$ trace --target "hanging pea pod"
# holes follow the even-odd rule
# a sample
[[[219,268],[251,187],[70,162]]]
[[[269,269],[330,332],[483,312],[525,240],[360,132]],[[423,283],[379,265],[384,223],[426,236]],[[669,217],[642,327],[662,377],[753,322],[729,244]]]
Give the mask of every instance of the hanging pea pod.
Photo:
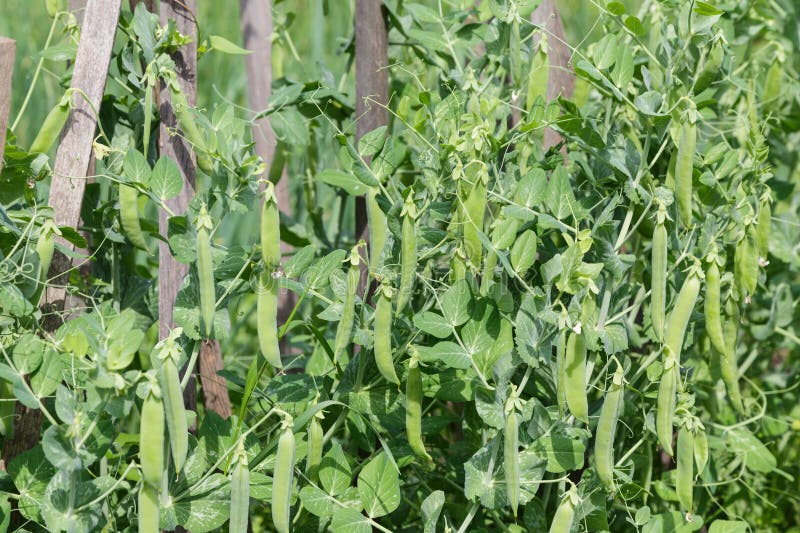
[[[322,458],[324,442],[324,434],[321,422],[323,415],[321,411],[315,414],[309,423],[307,432],[308,448],[306,460],[306,476],[313,482],[317,482],[319,475],[319,469]]]
[[[577,491],[577,487],[573,486],[569,491],[565,493],[557,509],[550,527],[549,533],[569,533],[572,529],[572,527],[575,517],[576,508],[580,502]]]
[[[656,338],[659,342],[663,342],[666,316],[667,266],[668,248],[668,237],[665,222],[667,218],[666,207],[661,203],[656,218],[656,224],[652,238],[651,263],[652,274],[651,279],[651,320]]]
[[[419,366],[419,356],[417,350],[412,348],[406,385],[406,433],[409,445],[412,450],[416,455],[429,461],[432,460],[425,448],[421,432],[422,401],[423,395],[421,373]]]
[[[483,167],[476,173],[474,183],[468,185],[464,179],[460,180],[462,187],[468,187],[463,202],[462,218],[464,222],[462,230],[464,241],[464,246],[467,258],[474,268],[479,268],[482,262],[482,243],[479,235],[483,230],[483,223],[485,215],[487,200],[487,194],[486,183],[488,179],[488,174]]]
[[[510,395],[505,408],[506,415],[505,422],[503,457],[503,466],[505,475],[506,491],[508,501],[516,518],[518,509],[520,488],[520,468],[519,445],[519,429],[520,421],[516,411],[517,394],[516,387],[512,385]]]
[[[721,302],[720,273],[718,263],[719,259],[714,249],[706,258],[707,264],[705,273],[706,287],[704,302],[704,313],[705,317],[706,331],[713,347],[721,354],[724,354],[726,350],[722,329],[721,310]]]
[[[624,369],[619,362],[612,379],[612,383],[605,395],[596,431],[595,446],[595,458],[597,474],[609,492],[616,492],[616,487],[613,476],[614,468],[614,444],[618,419],[622,412],[624,404]]]
[[[138,210],[138,193],[135,188],[123,183],[119,183],[118,190],[120,221],[126,236],[134,246],[149,253],[145,238],[141,228]]]
[[[213,229],[213,224],[204,204],[196,221],[197,241],[196,239],[197,270],[199,285],[200,314],[203,322],[205,338],[210,338],[212,333],[216,302],[216,295],[211,250],[210,233]]]
[[[380,259],[384,249],[387,237],[387,218],[377,201],[377,189],[371,186],[366,193],[366,202],[370,241],[369,262],[370,270],[374,273],[378,267]]]
[[[687,117],[680,123],[675,172],[675,196],[680,220],[685,227],[690,227],[692,219],[692,191],[693,165],[696,148],[696,127],[692,118]]]
[[[206,152],[206,147],[204,139],[198,128],[185,95],[180,89],[176,79],[174,77],[166,81],[170,89],[172,106],[179,125],[185,137],[194,148],[197,159],[197,164],[199,168],[209,175],[213,174],[213,164]]]
[[[734,256],[734,278],[737,290],[744,299],[745,303],[749,303],[752,296],[756,290],[758,281],[759,265],[755,226],[751,224],[746,227],[744,236],[736,245]]]
[[[373,323],[374,325],[374,354],[376,365],[379,371],[384,378],[391,383],[399,385],[400,383],[395,370],[393,360],[391,327],[392,325],[392,303],[391,299],[393,290],[388,284],[383,284],[378,290],[377,300]]]
[[[275,461],[275,466],[273,474],[272,501],[272,518],[275,529],[280,533],[289,533],[291,520],[291,495],[294,476],[295,439],[292,429],[292,419],[287,416],[279,438]]]
[[[337,362],[347,349],[350,343],[355,319],[355,306],[360,274],[359,269],[360,258],[358,249],[361,243],[352,248],[349,260],[350,265],[348,269],[346,290],[342,313],[337,328],[334,342],[333,359],[335,365]]]
[[[694,85],[694,94],[699,94],[709,87],[709,85],[721,75],[721,68],[724,57],[724,45],[722,37],[717,37],[714,41],[701,71],[698,75]]]
[[[772,200],[770,191],[769,190],[762,195],[759,204],[759,208],[757,216],[756,233],[756,239],[759,258],[759,263],[766,266],[769,253],[769,241],[771,229],[771,204]]]
[[[158,343],[153,350],[157,358],[161,360],[161,365],[158,371],[158,379],[162,394],[166,423],[170,439],[170,448],[176,473],[181,472],[188,454],[188,428],[182,390],[178,373],[178,366],[182,353],[182,349],[177,341],[182,334],[182,328],[172,329],[168,337]]]
[[[150,386],[143,403],[140,420],[140,431],[139,454],[142,478],[145,483],[156,489],[160,489],[164,470],[164,433],[165,425],[164,406],[161,399],[161,392],[155,381],[151,381]]]
[[[589,420],[588,411],[588,403],[586,389],[586,361],[587,351],[584,337],[580,330],[580,324],[578,324],[575,331],[571,332],[567,341],[565,363],[565,389],[567,404],[574,417],[588,424]]]
[[[740,318],[739,305],[732,298],[726,299],[725,308],[726,319],[723,326],[723,333],[725,341],[725,350],[722,354],[720,365],[720,370],[721,376],[726,388],[728,398],[736,411],[744,414],[744,410],[738,378],[738,366],[736,352]]]
[[[659,385],[657,401],[656,420],[656,430],[658,441],[662,448],[668,455],[673,456],[673,449],[672,445],[673,435],[673,426],[677,387],[678,375],[678,364],[673,356],[669,356],[664,364],[664,368]]]
[[[410,300],[412,296],[417,266],[417,251],[415,221],[418,215],[417,208],[413,201],[413,197],[414,193],[412,188],[409,192],[406,197],[404,206],[401,212],[402,224],[401,254],[400,261],[400,284],[397,299],[397,306],[395,312],[397,316],[402,312]]]
[[[684,511],[689,512],[693,511],[693,495],[694,475],[693,471],[694,461],[694,433],[684,425],[678,430],[677,447],[677,458],[676,489],[679,503]]]
[[[31,145],[29,152],[34,153],[47,153],[55,143],[59,136],[68,118],[70,110],[72,90],[67,90],[56,105],[51,110],[46,117],[37,135]]]
[[[35,305],[39,304],[48,279],[48,274],[54,253],[55,241],[55,235],[61,235],[61,232],[55,224],[52,219],[46,219],[40,230],[36,245],[36,249],[39,260],[39,267],[37,287],[31,298],[31,302]]]
[[[689,271],[676,300],[674,308],[670,314],[665,333],[665,354],[675,356],[676,364],[680,365],[682,347],[686,331],[699,294],[702,279],[704,275],[698,260]]]
[[[277,280],[281,260],[280,241],[280,225],[279,212],[273,184],[267,181],[262,207],[260,232],[261,248],[265,269],[259,277],[257,300],[257,330],[261,352],[267,361],[275,368],[281,368],[282,364],[279,344],[277,320],[278,312],[278,292],[279,284]]]
[[[4,379],[0,378],[0,433],[4,438],[9,439],[13,437],[15,405],[16,399],[14,392],[12,383]]]
[[[247,457],[242,439],[238,443],[236,463],[231,474],[231,495],[230,510],[229,533],[246,533],[249,519],[250,481],[250,474]]]

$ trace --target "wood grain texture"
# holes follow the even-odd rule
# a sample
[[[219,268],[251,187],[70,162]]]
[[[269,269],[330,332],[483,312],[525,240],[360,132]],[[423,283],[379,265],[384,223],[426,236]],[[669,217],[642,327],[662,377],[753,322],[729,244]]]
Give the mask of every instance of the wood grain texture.
[[[4,151],[12,91],[12,79],[14,68],[16,45],[14,40],[4,37],[0,37],[0,172],[2,169],[2,160]]]
[[[121,4],[121,0],[88,0],[83,18],[88,22],[83,25],[70,87],[80,90],[84,95],[73,95],[73,106],[64,128],[57,152],[50,189],[49,204],[54,210],[55,225],[77,228],[80,220],[80,210],[90,163],[97,121],[96,111],[100,109]],[[51,278],[56,276],[55,283],[46,290],[45,301],[52,304],[65,300],[65,276],[71,266],[71,260],[56,250],[50,272]],[[73,251],[73,246],[65,240],[60,240],[61,244]]]
[[[356,145],[363,135],[376,128],[388,124],[388,112],[383,106],[388,105],[388,39],[386,22],[382,12],[382,0],[356,0],[355,25],[355,47],[356,109],[355,113],[356,129]],[[368,220],[365,197],[357,197],[355,207],[355,232],[357,240],[363,240],[369,244]],[[359,292],[363,293],[368,274],[367,266],[362,263]]]
[[[575,76],[570,60],[572,52],[567,44],[563,26],[555,0],[544,0],[531,15],[531,23],[543,28],[548,38],[549,78],[546,96],[548,101],[554,100],[560,96],[571,98],[575,83]],[[561,136],[549,127],[544,130],[544,146],[545,150],[557,145],[562,141]]]
[[[179,166],[183,179],[183,187],[180,194],[166,202],[170,209],[177,214],[184,214],[194,193],[196,173],[195,163],[190,144],[180,135],[170,135],[177,127],[177,120],[170,101],[170,91],[162,86],[158,96],[161,121],[159,136],[159,155],[173,158]],[[197,30],[195,22],[196,0],[162,0],[160,4],[160,21],[163,26],[169,20],[174,20],[177,28],[181,33],[192,37],[192,41],[173,54],[179,85],[190,105],[196,105],[196,95]],[[174,306],[176,295],[190,267],[175,260],[170,251],[168,243],[159,242],[159,339],[166,338],[174,325]],[[196,383],[193,376],[184,391],[184,403],[187,409],[196,410]],[[168,233],[168,215],[164,210],[159,210],[159,233],[166,237]],[[182,369],[181,376],[185,373],[187,369]]]
[[[199,357],[201,387],[203,394],[205,408],[216,413],[225,419],[229,418],[232,412],[226,381],[218,372],[223,369],[222,357],[219,342],[213,339],[202,341]]]

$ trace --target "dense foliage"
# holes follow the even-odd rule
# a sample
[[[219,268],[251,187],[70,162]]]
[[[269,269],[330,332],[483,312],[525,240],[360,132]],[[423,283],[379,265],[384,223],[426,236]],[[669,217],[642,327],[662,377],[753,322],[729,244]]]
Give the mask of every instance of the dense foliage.
[[[45,414],[41,444],[11,460],[1,480],[3,525],[8,526],[13,503],[28,530],[134,530],[158,511],[160,529],[200,532],[251,525],[253,531],[436,531],[793,531],[800,527],[797,299],[800,295],[799,36],[793,0],[717,2],[647,1],[634,13],[617,1],[602,6],[600,39],[575,46],[571,60],[580,83],[575,100],[546,101],[550,37],[528,21],[536,0],[431,2],[385,1],[390,43],[390,124],[354,140],[354,98],[341,89],[350,71],[323,72],[319,78],[278,77],[269,109],[250,115],[223,101],[208,109],[181,108],[181,126],[198,156],[198,183],[188,213],[171,213],[169,235],[158,235],[157,214],[183,187],[177,163],[157,154],[158,116],[151,93],[157,85],[181,101],[170,52],[186,44],[183,36],[143,8],[122,15],[95,147],[98,168],[83,200],[81,228],[56,228],[46,203],[51,158],[8,139],[0,188],[0,334],[3,434],[9,436],[13,399]],[[201,405],[187,417],[198,429],[187,438],[176,369],[195,362],[201,342],[210,335],[221,341],[234,416],[225,421]],[[88,270],[70,272],[68,290],[87,304],[78,315],[39,309],[55,233],[88,251]],[[161,239],[190,271],[177,297],[173,335],[158,343],[157,244]],[[276,224],[247,224],[249,211],[277,219],[271,186],[260,196],[260,179],[279,180],[285,160],[295,215],[280,215],[280,238],[295,249],[280,259]],[[254,116],[267,116],[281,144],[271,170],[252,151],[250,123]],[[282,338],[282,359],[277,359],[265,309],[282,290],[297,294],[297,306],[274,334]],[[355,241],[354,197],[366,194],[370,221],[370,247]],[[218,36],[202,38],[200,52],[239,54],[238,46]],[[79,30],[65,14],[52,22],[68,42]],[[562,135],[563,144],[544,151],[543,133],[548,126]],[[236,242],[214,238],[217,229],[239,223]],[[364,264],[370,281],[358,283]]]

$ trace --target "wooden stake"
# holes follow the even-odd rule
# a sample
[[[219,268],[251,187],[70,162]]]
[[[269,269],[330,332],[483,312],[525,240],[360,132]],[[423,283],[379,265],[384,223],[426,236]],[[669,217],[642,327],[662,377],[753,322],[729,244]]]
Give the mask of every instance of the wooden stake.
[[[10,107],[12,88],[11,82],[14,69],[15,53],[16,44],[14,40],[4,37],[0,37],[0,172],[2,169],[2,162],[6,137],[6,132],[8,124],[8,118]]]

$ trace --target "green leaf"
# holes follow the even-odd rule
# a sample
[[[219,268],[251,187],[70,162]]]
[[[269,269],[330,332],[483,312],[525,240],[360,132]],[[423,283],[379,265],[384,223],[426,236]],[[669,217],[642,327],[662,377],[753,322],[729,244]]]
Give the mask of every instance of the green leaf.
[[[533,449],[540,455],[547,458],[547,472],[554,473],[560,473],[577,470],[583,467],[584,455],[586,446],[582,440],[575,439],[565,436],[552,433],[536,440]]]
[[[40,520],[41,500],[48,483],[56,472],[53,466],[46,458],[41,445],[37,445],[33,448],[18,455],[8,464],[7,469],[20,496],[17,507],[21,514],[27,519],[35,522]]]
[[[309,485],[302,488],[299,494],[300,499],[307,510],[316,516],[323,518],[332,516],[338,507],[336,498],[328,494],[322,490],[314,486]]]
[[[25,375],[30,374],[39,368],[42,361],[45,345],[43,341],[38,336],[28,333],[20,337],[13,349],[12,358],[15,367],[19,373]]]
[[[725,520],[718,520],[713,521],[708,529],[708,533],[747,533],[750,529],[748,523],[743,521]]]
[[[625,14],[626,10],[625,6],[620,2],[614,1],[610,1],[612,2],[608,2],[607,7],[608,11],[615,15],[621,15]]]
[[[334,514],[331,524],[331,529],[332,533],[372,533],[372,526],[369,519],[356,510],[348,508],[338,508]]]
[[[22,317],[30,314],[34,310],[33,306],[24,296],[17,286],[7,282],[2,282],[0,285],[0,308],[5,310],[9,314],[15,317]]]
[[[299,147],[304,147],[308,145],[310,141],[308,127],[302,114],[296,108],[288,107],[274,113],[270,117],[270,123],[277,139],[283,143]]]
[[[698,0],[694,5],[694,12],[699,15],[706,16],[714,16],[721,15],[725,13],[725,11],[719,9],[713,5],[709,3]]]
[[[471,292],[469,286],[465,280],[460,280],[445,291],[440,300],[441,310],[445,319],[451,326],[456,327],[461,325],[467,321],[469,317],[469,308],[471,300]]]
[[[342,188],[349,194],[355,196],[360,196],[365,194],[370,188],[360,180],[352,173],[334,169],[328,168],[317,174],[316,179],[332,186]]]
[[[137,183],[148,188],[152,171],[144,155],[136,149],[129,149],[126,154],[123,161],[123,169],[125,176],[130,183]]]
[[[419,346],[418,349],[422,362],[431,362],[440,361],[450,368],[465,369],[471,367],[471,360],[470,356],[460,345],[453,342],[445,341],[438,343],[432,347],[427,347]]]
[[[641,528],[642,533],[689,533],[701,529],[704,522],[701,516],[695,515],[691,515],[691,521],[687,521],[685,515],[676,511],[672,511],[660,514],[653,515],[648,523]]]
[[[771,472],[777,468],[777,461],[775,457],[760,440],[748,430],[743,428],[737,428],[725,434],[725,441],[729,450],[738,455],[742,460],[747,468],[756,472],[767,473]]]
[[[445,501],[445,493],[441,490],[435,490],[425,498],[421,506],[421,510],[423,515],[423,522],[424,528],[423,533],[436,533],[436,525]]]
[[[534,264],[537,253],[537,237],[533,230],[527,230],[519,235],[513,245],[510,255],[511,265],[517,273],[524,275],[530,267]]]
[[[387,126],[379,126],[379,127],[363,135],[358,142],[358,153],[364,158],[370,158],[379,152],[383,147],[386,140],[386,136]]]
[[[370,517],[374,518],[386,515],[397,509],[401,500],[399,473],[386,454],[382,452],[372,459],[360,472],[357,483],[358,490],[366,512]]]
[[[429,311],[425,311],[414,316],[413,321],[414,325],[422,331],[440,339],[444,339],[450,337],[452,334],[452,328],[447,320],[439,314]]]
[[[340,444],[336,441],[322,459],[320,465],[319,474],[320,482],[327,493],[334,496],[342,493],[350,486],[352,477],[351,469],[346,456]]]
[[[183,179],[179,168],[173,159],[163,155],[156,163],[152,171],[150,183],[150,188],[153,194],[162,201],[170,199],[178,195],[181,191],[183,187]]]
[[[643,24],[636,16],[630,16],[625,19],[625,26],[633,33],[638,36],[642,35],[646,32]]]
[[[252,53],[252,51],[240,47],[228,40],[218,35],[211,35],[209,38],[211,49],[222,52],[223,53],[235,55],[246,55]]]

